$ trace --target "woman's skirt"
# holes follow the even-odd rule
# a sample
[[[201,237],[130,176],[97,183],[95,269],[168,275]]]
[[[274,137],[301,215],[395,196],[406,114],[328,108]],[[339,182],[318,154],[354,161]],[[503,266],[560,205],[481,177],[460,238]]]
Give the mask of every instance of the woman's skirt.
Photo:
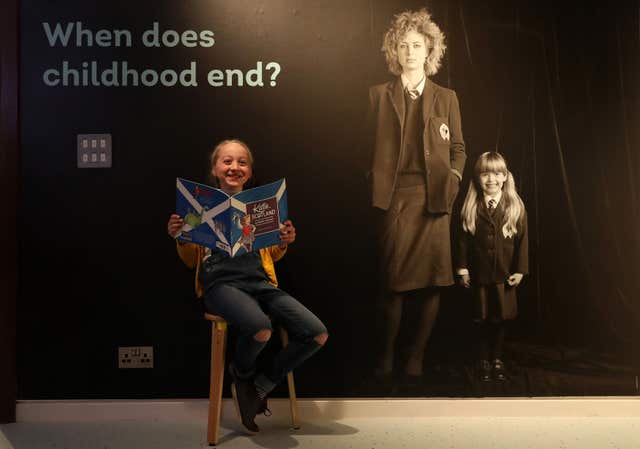
[[[426,185],[396,188],[389,208],[384,215],[380,233],[382,274],[386,277],[387,288],[396,292],[402,292],[429,287],[447,286],[453,284],[450,236],[450,214],[431,214],[426,211]]]

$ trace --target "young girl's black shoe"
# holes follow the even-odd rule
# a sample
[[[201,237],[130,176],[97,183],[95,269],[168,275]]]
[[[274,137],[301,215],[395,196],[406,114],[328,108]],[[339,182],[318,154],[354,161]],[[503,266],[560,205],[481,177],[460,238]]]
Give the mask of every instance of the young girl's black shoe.
[[[492,367],[489,361],[487,360],[480,360],[478,364],[478,376],[481,381],[486,382],[490,382],[492,379],[491,375],[492,373]]]
[[[500,381],[504,381],[507,379],[505,367],[503,361],[499,359],[495,359],[493,362],[493,374],[496,379]]]

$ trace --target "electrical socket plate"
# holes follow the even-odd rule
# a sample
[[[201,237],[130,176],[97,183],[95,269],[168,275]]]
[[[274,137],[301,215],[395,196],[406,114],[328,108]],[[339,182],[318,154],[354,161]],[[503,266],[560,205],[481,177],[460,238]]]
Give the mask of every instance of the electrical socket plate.
[[[111,134],[77,134],[77,168],[110,168],[112,165],[112,138]]]
[[[153,346],[136,346],[134,347],[118,347],[118,366],[120,369],[137,368],[153,368]]]

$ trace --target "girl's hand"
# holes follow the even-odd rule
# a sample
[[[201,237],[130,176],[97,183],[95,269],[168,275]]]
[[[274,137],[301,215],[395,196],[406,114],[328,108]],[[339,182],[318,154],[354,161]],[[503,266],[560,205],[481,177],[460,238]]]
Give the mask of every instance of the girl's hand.
[[[296,232],[291,220],[286,220],[284,223],[284,227],[281,228],[280,233],[280,238],[282,242],[282,245],[287,245],[294,242],[296,237]]]
[[[513,273],[507,280],[508,285],[511,286],[518,286],[523,278],[523,274],[519,273]]]
[[[184,221],[180,216],[176,214],[172,214],[169,219],[167,227],[168,233],[172,238],[176,238],[176,237],[180,230],[184,225]]]
[[[471,285],[470,280],[470,275],[468,274],[462,274],[464,275],[460,275],[460,277],[459,282],[462,287],[466,288],[470,288]]]

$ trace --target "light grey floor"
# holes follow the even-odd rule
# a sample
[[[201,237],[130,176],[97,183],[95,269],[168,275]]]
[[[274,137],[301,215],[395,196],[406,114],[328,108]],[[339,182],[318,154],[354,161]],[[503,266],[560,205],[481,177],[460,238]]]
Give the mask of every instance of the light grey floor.
[[[274,416],[258,420],[262,432],[255,436],[248,436],[242,433],[234,418],[223,419],[219,447],[229,449],[267,448],[272,449],[303,448],[332,449],[463,449],[579,449],[640,449],[640,418],[531,417],[521,418],[442,417],[434,418],[352,418],[329,421],[303,422],[300,430],[291,431],[286,420]],[[63,423],[20,423],[0,425],[0,449],[206,449],[206,422],[168,422],[156,420],[152,421],[132,421]]]

